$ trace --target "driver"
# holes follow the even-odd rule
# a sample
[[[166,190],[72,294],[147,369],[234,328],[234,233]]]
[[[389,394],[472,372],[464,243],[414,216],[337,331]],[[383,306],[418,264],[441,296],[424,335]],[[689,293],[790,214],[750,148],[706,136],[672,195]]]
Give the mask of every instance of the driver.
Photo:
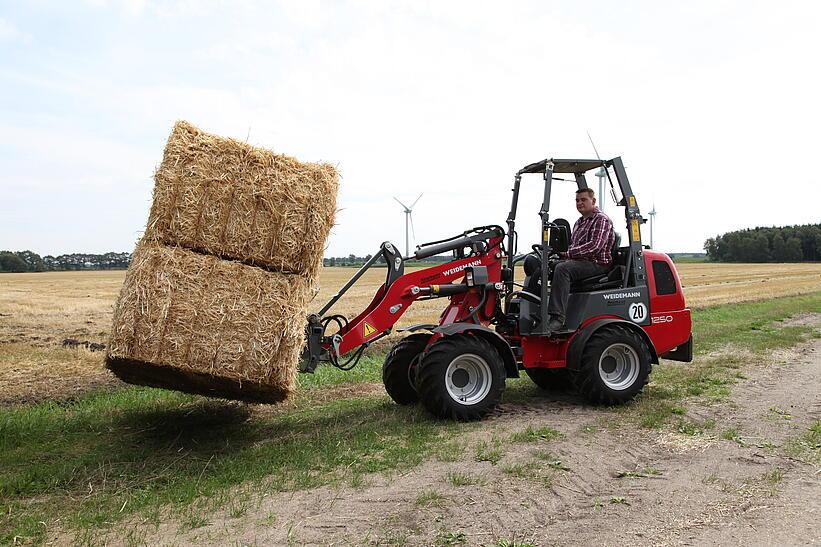
[[[567,252],[559,253],[560,258],[565,259],[557,264],[554,271],[548,308],[549,315],[548,332],[555,332],[563,330],[566,316],[566,310],[570,286],[573,281],[609,271],[612,264],[612,251],[615,235],[611,219],[597,207],[594,190],[587,188],[577,190],[575,199],[577,211],[582,215],[575,223]]]

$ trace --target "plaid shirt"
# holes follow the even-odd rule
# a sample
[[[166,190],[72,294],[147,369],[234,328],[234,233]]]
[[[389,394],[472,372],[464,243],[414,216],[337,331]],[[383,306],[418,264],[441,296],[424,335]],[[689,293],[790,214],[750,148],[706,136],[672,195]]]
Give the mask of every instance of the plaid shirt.
[[[603,266],[610,266],[612,262],[612,249],[615,239],[615,235],[611,219],[596,207],[594,213],[588,217],[583,216],[578,219],[574,226],[567,254],[568,258],[573,259],[588,260]]]

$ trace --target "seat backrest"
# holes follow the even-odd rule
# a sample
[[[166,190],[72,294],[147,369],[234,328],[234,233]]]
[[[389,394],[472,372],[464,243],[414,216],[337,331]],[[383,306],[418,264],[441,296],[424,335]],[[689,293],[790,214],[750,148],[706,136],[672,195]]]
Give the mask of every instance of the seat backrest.
[[[613,259],[613,263],[615,263],[618,257],[618,250],[620,246],[621,236],[619,232],[614,232],[614,241],[611,253]]]
[[[569,223],[566,219],[558,218],[552,222],[557,226],[558,229],[551,229],[550,233],[549,244],[551,248],[554,252],[566,252],[569,246],[571,234],[571,228]]]
[[[530,254],[525,257],[523,264],[523,269],[526,277],[530,277],[541,272],[541,261],[536,255]]]

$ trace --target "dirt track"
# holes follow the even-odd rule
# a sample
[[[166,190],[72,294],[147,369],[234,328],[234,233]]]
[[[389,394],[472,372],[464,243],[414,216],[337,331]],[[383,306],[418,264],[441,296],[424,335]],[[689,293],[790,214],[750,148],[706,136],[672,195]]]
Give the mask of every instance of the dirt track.
[[[715,420],[715,427],[698,435],[637,429],[627,425],[617,411],[598,410],[561,395],[547,395],[522,404],[508,404],[466,441],[469,448],[458,463],[431,462],[403,475],[369,477],[362,488],[324,488],[269,496],[240,519],[221,514],[209,516],[210,525],[183,533],[173,521],[151,530],[146,538],[178,544],[237,542],[245,544],[349,544],[353,543],[427,545],[462,539],[469,545],[493,544],[503,538],[540,545],[561,544],[809,544],[821,542],[821,475],[818,467],[788,457],[784,446],[821,417],[821,340],[800,347],[777,353],[769,362],[748,365],[743,371],[746,378],[734,386],[730,400],[715,406],[688,402],[686,419],[698,423]],[[495,437],[503,439],[527,426],[555,428],[564,434],[564,439],[526,444],[503,444],[504,457],[496,464],[474,461],[476,441]],[[479,483],[456,487],[446,479],[452,473],[467,473]],[[721,432],[733,428],[739,432],[735,440],[721,439]],[[533,468],[518,477],[510,469],[529,464]],[[821,315],[799,318],[799,322],[821,324]]]

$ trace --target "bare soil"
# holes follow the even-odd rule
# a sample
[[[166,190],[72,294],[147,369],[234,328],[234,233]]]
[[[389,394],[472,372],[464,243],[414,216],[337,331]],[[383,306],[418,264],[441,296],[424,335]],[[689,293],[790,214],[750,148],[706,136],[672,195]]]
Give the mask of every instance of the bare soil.
[[[767,363],[753,363],[741,370],[745,378],[735,385],[728,401],[711,405],[699,400],[686,401],[687,421],[716,424],[696,435],[670,430],[642,430],[626,424],[622,412],[589,407],[570,396],[550,393],[524,403],[510,403],[463,440],[466,452],[455,462],[430,462],[404,474],[369,476],[361,487],[330,487],[269,495],[256,500],[242,516],[232,517],[227,510],[206,516],[207,525],[190,530],[170,517],[156,526],[133,522],[125,527],[137,531],[150,544],[296,544],[321,545],[376,544],[432,545],[445,544],[487,545],[504,539],[541,545],[636,544],[726,544],[797,545],[821,543],[821,467],[790,458],[784,447],[821,417],[821,341],[815,340],[798,348],[777,352]],[[565,434],[562,439],[521,444],[508,443],[509,435],[528,426],[553,428]],[[493,439],[501,440],[502,458],[496,463],[475,460],[476,445],[483,440],[493,445]],[[821,325],[821,314],[805,314],[790,321]],[[454,485],[454,473],[470,484]]]

